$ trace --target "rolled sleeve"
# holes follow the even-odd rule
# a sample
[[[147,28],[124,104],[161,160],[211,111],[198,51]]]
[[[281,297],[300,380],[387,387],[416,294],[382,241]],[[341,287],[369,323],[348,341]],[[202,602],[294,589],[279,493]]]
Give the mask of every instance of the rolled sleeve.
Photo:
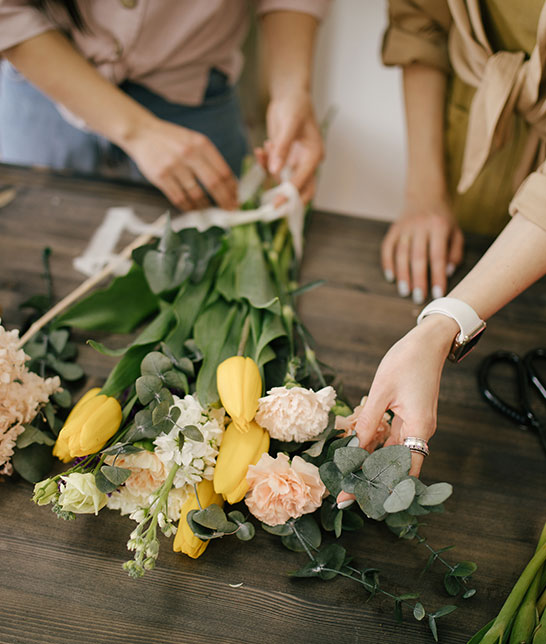
[[[509,212],[512,217],[519,213],[546,231],[546,163],[543,163],[536,171],[532,173],[526,178],[517,191],[509,206]]]
[[[325,17],[331,0],[257,0],[256,5],[256,10],[259,15],[275,11],[295,11],[312,15],[320,21]]]
[[[55,25],[40,11],[22,0],[0,0],[0,54],[9,48],[44,32],[55,28]]]
[[[394,65],[405,66],[414,63],[420,63],[435,67],[447,73],[450,69],[447,45],[449,28],[451,23],[451,17],[447,3],[443,0],[389,0],[389,25],[384,36],[382,50],[383,63],[390,66]]]

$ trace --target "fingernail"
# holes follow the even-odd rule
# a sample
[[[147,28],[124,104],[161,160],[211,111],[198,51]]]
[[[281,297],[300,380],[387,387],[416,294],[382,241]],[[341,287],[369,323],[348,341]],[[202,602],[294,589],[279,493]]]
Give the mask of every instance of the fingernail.
[[[358,436],[354,435],[351,439],[347,444],[346,446],[349,447],[359,447],[360,445],[359,441]]]
[[[451,262],[447,264],[446,269],[446,274],[449,278],[450,277],[454,274],[456,267],[454,263]]]
[[[406,297],[409,295],[410,291],[408,283],[405,281],[398,281],[397,286],[398,292],[401,297]]]
[[[354,499],[347,499],[347,500],[337,503],[337,508],[341,510],[347,509],[349,507],[354,503]]]
[[[386,281],[390,283],[394,282],[395,277],[393,271],[389,269],[385,269],[384,272],[384,277]]]
[[[417,304],[421,304],[424,302],[424,298],[423,291],[421,288],[414,288],[412,292],[412,296],[413,302]]]
[[[269,170],[271,174],[277,174],[280,170],[281,169],[280,165],[281,163],[279,157],[275,156],[271,160],[269,164]]]
[[[444,293],[442,287],[438,285],[434,285],[431,290],[432,295],[433,299],[437,299],[443,297]]]

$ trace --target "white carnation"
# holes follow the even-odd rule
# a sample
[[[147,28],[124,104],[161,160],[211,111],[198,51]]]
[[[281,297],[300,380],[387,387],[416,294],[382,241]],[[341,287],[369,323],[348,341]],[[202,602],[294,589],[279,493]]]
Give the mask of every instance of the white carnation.
[[[256,422],[267,430],[272,438],[284,441],[304,442],[313,438],[319,434],[327,427],[329,410],[333,407],[336,397],[336,392],[330,385],[316,392],[300,387],[276,387],[270,390],[267,396],[260,398],[258,410],[256,416]]]

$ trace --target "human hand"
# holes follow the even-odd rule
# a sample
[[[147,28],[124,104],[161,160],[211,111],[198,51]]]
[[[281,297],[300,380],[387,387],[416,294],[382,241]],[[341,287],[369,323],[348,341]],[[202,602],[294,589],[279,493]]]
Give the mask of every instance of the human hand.
[[[429,202],[424,200],[408,199],[401,217],[391,225],[382,243],[381,252],[381,263],[387,281],[396,281],[399,293],[403,298],[411,294],[416,305],[423,303],[429,291],[428,277],[430,271],[431,296],[435,299],[445,295],[447,287],[447,278],[453,274],[457,265],[462,261],[464,242],[462,233],[446,200],[440,199]]]
[[[384,446],[402,444],[407,437],[417,437],[429,441],[436,429],[437,407],[442,369],[449,352],[453,339],[459,330],[457,323],[448,317],[440,315],[430,315],[393,345],[381,361],[371,386],[368,398],[357,420],[356,431],[360,446],[366,446],[374,436],[385,412],[390,409],[395,415],[392,424],[390,435]],[[425,456],[412,451],[411,475],[418,476]],[[342,491],[337,498],[338,504],[352,501],[354,496]]]
[[[216,147],[205,135],[154,117],[129,138],[123,149],[135,162],[144,176],[164,193],[175,206],[182,210],[202,209],[211,205],[207,192],[219,207],[230,210],[237,206],[237,181],[228,165]]]
[[[310,95],[304,91],[293,91],[281,97],[272,99],[268,107],[266,120],[268,138],[262,147],[255,150],[256,157],[263,167],[279,180],[282,168],[286,165],[291,171],[290,180],[298,190],[304,203],[308,203],[314,195],[316,186],[315,179],[315,172],[324,155],[323,141],[315,117]]]

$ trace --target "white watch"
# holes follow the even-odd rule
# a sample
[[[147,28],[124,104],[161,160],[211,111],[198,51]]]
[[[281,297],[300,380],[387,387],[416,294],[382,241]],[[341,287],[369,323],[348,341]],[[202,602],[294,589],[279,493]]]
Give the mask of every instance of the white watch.
[[[454,339],[448,358],[454,362],[460,362],[474,347],[478,341],[486,327],[486,322],[481,319],[471,306],[459,299],[447,297],[442,297],[432,301],[422,310],[417,319],[417,325],[427,316],[433,314],[441,314],[451,318],[459,325],[460,331]]]

